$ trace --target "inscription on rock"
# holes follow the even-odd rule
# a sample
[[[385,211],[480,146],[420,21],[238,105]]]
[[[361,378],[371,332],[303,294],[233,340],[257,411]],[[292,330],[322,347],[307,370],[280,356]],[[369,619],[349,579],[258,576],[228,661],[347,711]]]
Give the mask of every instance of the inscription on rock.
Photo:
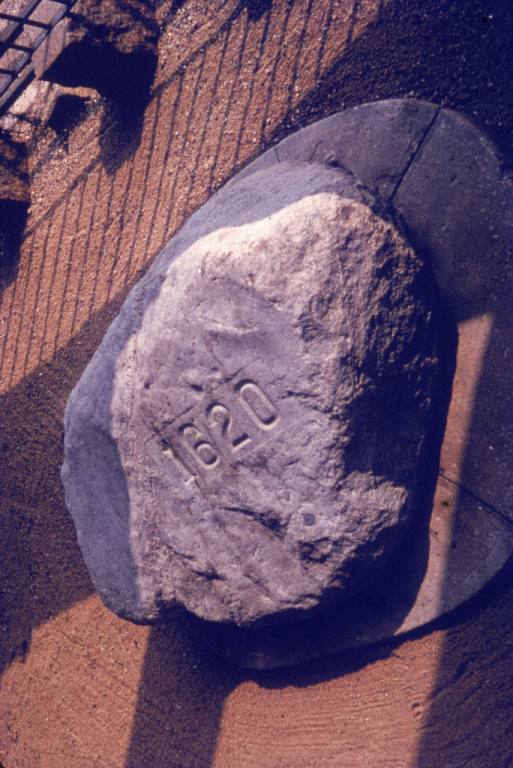
[[[166,423],[159,432],[160,444],[163,449],[163,453],[171,459],[179,469],[185,482],[196,482],[203,473],[222,467],[223,463],[232,463],[241,450],[249,450],[262,440],[257,431],[266,433],[279,425],[280,417],[276,407],[255,381],[243,379],[236,383],[225,398],[229,405],[217,399],[209,401],[203,408],[193,408],[174,422]]]
[[[377,214],[373,197],[343,171],[314,164],[282,163],[223,189],[190,219],[131,293],[71,397],[66,411],[64,487],[86,563],[103,598],[118,613],[139,620],[150,620],[179,605],[206,619],[247,625],[273,621],[353,594],[393,556],[415,514],[415,493],[425,469],[424,451],[432,417],[433,389],[437,373],[437,304],[430,272],[391,221]]]

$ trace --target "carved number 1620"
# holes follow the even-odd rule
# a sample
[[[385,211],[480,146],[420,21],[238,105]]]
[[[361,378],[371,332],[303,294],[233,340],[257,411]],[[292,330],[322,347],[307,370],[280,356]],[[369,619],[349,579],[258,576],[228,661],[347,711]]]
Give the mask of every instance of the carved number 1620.
[[[279,422],[279,414],[271,401],[254,381],[246,379],[238,383],[235,387],[238,402],[258,429],[263,431],[272,430]],[[238,428],[229,408],[220,401],[213,401],[206,408],[206,420],[211,432],[217,435],[218,441],[227,447],[230,453],[234,454],[251,443],[252,439],[246,432]],[[178,427],[182,442],[187,452],[199,467],[207,470],[215,468],[220,463],[220,454],[217,445],[207,439],[196,425],[190,421]],[[196,477],[196,473],[190,469],[188,465],[169,445],[168,440],[166,450],[177,463],[187,482],[193,481]]]

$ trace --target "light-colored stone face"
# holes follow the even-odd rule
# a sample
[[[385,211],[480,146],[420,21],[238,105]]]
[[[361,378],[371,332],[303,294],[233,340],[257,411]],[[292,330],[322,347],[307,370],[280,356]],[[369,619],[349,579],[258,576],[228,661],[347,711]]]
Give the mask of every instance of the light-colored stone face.
[[[437,364],[437,327],[430,274],[392,224],[373,212],[371,197],[342,171],[298,163],[263,171],[222,192],[199,211],[165,251],[139,287],[131,294],[72,396],[66,415],[66,461],[63,473],[67,500],[76,523],[82,550],[98,589],[114,610],[137,619],[153,619],[161,609],[181,605],[206,619],[247,624],[352,595],[394,553],[415,510],[415,494],[425,469],[424,452],[432,416],[430,407]]]

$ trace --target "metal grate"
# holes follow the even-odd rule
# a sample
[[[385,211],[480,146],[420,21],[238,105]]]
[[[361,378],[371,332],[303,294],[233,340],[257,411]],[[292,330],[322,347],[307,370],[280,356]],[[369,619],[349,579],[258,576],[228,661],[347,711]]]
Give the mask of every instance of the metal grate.
[[[7,0],[0,0],[0,115],[4,113],[33,79],[32,54],[41,44],[55,25],[69,10],[76,0]]]

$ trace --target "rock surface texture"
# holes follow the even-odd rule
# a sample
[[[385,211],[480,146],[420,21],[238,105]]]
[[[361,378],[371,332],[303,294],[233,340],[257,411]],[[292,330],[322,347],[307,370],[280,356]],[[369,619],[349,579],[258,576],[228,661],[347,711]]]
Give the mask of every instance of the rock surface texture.
[[[298,162],[263,170],[220,191],[188,221],[129,296],[70,398],[65,417],[65,461],[63,472],[66,500],[77,526],[79,543],[97,589],[115,612],[137,620],[152,620],[171,607],[182,606],[204,619],[249,625],[354,595],[393,554],[416,510],[415,497],[423,473],[436,376],[438,327],[432,275],[368,191],[342,170]]]

